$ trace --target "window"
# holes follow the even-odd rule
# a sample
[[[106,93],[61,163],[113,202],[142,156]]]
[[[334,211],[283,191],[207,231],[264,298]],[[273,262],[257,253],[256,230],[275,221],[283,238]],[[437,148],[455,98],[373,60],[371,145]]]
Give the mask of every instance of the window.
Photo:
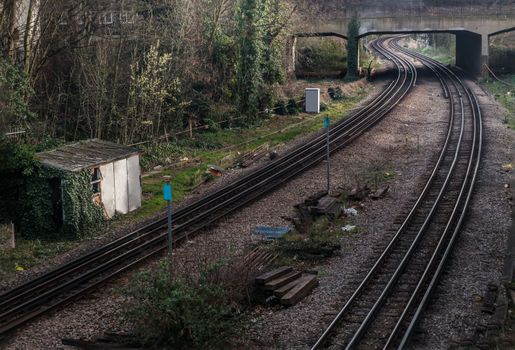
[[[113,13],[111,12],[105,12],[101,18],[102,25],[103,24],[112,24],[113,22]]]
[[[102,176],[101,172],[99,168],[94,168],[93,170],[91,183],[92,185],[92,190],[94,195],[99,195],[101,191],[101,186]]]
[[[123,11],[119,13],[120,23],[125,24],[129,24],[134,23],[134,18],[132,13],[130,12]]]

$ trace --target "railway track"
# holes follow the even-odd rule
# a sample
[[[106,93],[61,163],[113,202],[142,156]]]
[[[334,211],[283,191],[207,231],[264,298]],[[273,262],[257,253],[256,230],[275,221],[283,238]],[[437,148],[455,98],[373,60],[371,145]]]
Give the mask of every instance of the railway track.
[[[450,111],[446,138],[433,170],[417,200],[393,237],[359,285],[312,348],[375,349],[406,348],[417,324],[433,292],[459,233],[471,198],[480,162],[482,142],[481,112],[476,98],[463,81],[453,71],[436,61],[401,47],[396,40],[391,42],[392,48],[411,58],[418,60],[436,75],[449,102]]]
[[[65,305],[92,291],[114,277],[147,259],[166,250],[166,218],[162,218],[83,256],[69,262],[30,281],[0,295],[0,338],[17,327],[57,307]],[[324,159],[325,155],[325,135],[320,135],[305,144],[289,152],[275,161],[221,189],[212,193],[177,211],[174,216],[175,241],[180,241],[186,236],[194,233],[240,207],[254,200]],[[373,45],[378,52],[393,62],[397,70],[397,75],[384,91],[367,106],[345,119],[335,124],[330,131],[330,150],[333,152],[347,145],[376,123],[398,104],[411,89],[417,78],[417,73],[413,64],[407,59],[395,56],[385,48],[387,40],[381,40]]]

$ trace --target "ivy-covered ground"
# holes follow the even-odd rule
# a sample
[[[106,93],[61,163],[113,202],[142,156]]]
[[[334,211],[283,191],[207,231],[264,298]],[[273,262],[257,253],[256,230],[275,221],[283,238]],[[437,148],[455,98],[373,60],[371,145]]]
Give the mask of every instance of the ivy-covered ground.
[[[505,75],[499,77],[503,82],[492,79],[487,79],[480,82],[480,85],[494,95],[497,102],[504,106],[507,110],[505,118],[506,123],[510,128],[515,130],[515,74]]]
[[[143,202],[140,210],[113,219],[105,230],[113,230],[144,219],[166,209],[162,197],[163,176],[171,175],[174,191],[174,203],[178,203],[195,188],[210,178],[205,174],[209,163],[225,168],[232,165],[237,156],[268,143],[270,147],[288,142],[305,133],[316,131],[322,128],[323,116],[327,115],[334,121],[338,120],[350,109],[354,107],[370,93],[369,88],[357,87],[352,95],[338,101],[331,102],[326,106],[326,110],[316,116],[303,113],[292,116],[273,116],[255,128],[243,128],[221,129],[194,134],[194,140],[184,139],[175,143],[143,147],[142,166],[149,172],[142,177]],[[58,239],[46,240],[17,238],[17,248],[13,250],[6,245],[2,245],[8,238],[8,234],[0,234],[0,245],[2,252],[0,259],[0,279],[7,278],[15,274],[17,270],[26,270],[52,257],[80,245],[80,240]],[[152,170],[156,164],[164,166],[158,170]],[[94,239],[94,235],[80,238],[84,240]]]

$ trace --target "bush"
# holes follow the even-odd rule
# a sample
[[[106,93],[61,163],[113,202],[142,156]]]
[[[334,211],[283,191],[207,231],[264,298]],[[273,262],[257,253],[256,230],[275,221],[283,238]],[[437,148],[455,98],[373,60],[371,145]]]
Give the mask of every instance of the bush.
[[[292,98],[288,100],[288,103],[286,107],[287,113],[290,115],[294,115],[298,113],[299,109],[299,108],[295,99]]]
[[[336,87],[336,88],[331,87],[328,89],[328,93],[331,99],[334,100],[342,100],[344,97],[343,92],[340,87]]]
[[[285,101],[283,100],[278,100],[275,105],[274,108],[274,110],[275,114],[280,115],[286,115],[288,114]]]
[[[220,284],[213,283],[201,276],[197,282],[183,278],[173,278],[172,273],[172,265],[165,261],[154,274],[147,272],[138,275],[136,279],[125,291],[132,301],[125,312],[125,317],[133,326],[133,336],[136,342],[146,347],[156,347],[161,349],[222,348],[227,344],[227,339],[237,335],[242,325],[242,316],[238,309],[233,308],[227,296],[227,289]]]
[[[28,180],[37,170],[39,165],[35,158],[35,153],[33,147],[26,145],[19,145],[0,138],[0,182],[2,185],[2,194],[0,197],[0,220],[6,220],[18,223],[23,212],[19,198]]]
[[[146,171],[151,169],[157,165],[166,165],[178,161],[179,158],[185,155],[185,151],[181,147],[174,143],[153,143],[149,144],[143,145],[139,147],[143,154],[140,161],[141,167]]]

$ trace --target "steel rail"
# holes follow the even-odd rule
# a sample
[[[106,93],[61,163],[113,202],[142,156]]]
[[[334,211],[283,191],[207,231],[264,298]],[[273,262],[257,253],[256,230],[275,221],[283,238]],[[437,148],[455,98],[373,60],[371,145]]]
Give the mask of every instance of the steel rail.
[[[19,297],[21,288],[27,290],[35,286],[41,286],[43,282],[53,279],[53,278],[66,272],[107,252],[114,247],[118,247],[125,243],[138,238],[142,233],[147,234],[156,232],[164,228],[166,224],[166,218],[163,217],[107,244],[101,248],[75,259],[28,282],[16,288],[6,292],[0,295],[0,309],[11,297]],[[192,210],[219,200],[220,195],[230,190],[241,187],[246,185],[251,178],[256,176],[256,173],[251,173],[224,187],[196,201],[184,208],[178,210],[175,214],[176,220],[189,216]],[[283,165],[286,161],[298,155],[300,151],[304,151],[315,147],[326,140],[320,136],[298,148],[293,149],[274,162],[258,170],[259,176],[264,176],[272,172]],[[385,98],[389,96],[395,88],[395,84],[392,83],[369,105],[335,125],[331,132],[333,134],[338,132],[372,109],[384,102]]]
[[[398,349],[403,349],[407,346],[417,324],[420,320],[421,316],[424,311],[431,296],[442,274],[445,265],[451,253],[466,215],[466,210],[463,210],[460,216],[459,220],[437,268],[423,297],[417,308],[415,313],[410,323],[403,336]],[[467,208],[473,195],[474,187],[477,177],[481,160],[483,131],[482,128],[482,117],[478,102],[475,94],[472,94],[476,108],[477,116],[478,114],[479,133],[478,137],[479,141],[477,158],[470,187],[466,197],[464,207]]]
[[[11,293],[12,295],[10,299],[5,298],[0,304],[0,307],[8,302],[12,301],[14,298],[19,299],[23,295],[34,292],[35,288],[32,288],[20,294],[20,293]],[[55,280],[58,276],[43,283],[40,282],[37,288],[42,288],[47,286],[47,284]],[[240,197],[249,193],[249,187],[247,182],[246,187],[242,194],[241,190],[236,195]],[[116,249],[119,250],[124,248],[130,243],[134,243],[131,241],[116,246]],[[218,209],[224,205],[227,205],[228,201],[222,202],[223,205],[220,205],[220,199],[218,199],[218,203],[215,207],[215,209]],[[300,160],[303,164],[309,157],[313,157],[314,153],[311,153]],[[84,266],[79,264],[66,272],[75,271]],[[363,127],[363,125],[358,123],[358,124],[352,127],[350,131],[354,131],[354,129],[358,129]],[[194,218],[189,220],[185,224],[193,224],[199,217]],[[265,178],[262,182],[257,185],[265,185],[269,180],[269,178]],[[204,217],[214,210],[211,207],[209,211],[202,213]],[[108,256],[113,251],[109,251],[103,253],[100,257],[104,256]],[[349,130],[339,136],[339,137],[349,135]],[[293,170],[292,167],[297,165],[296,163],[291,166],[285,169],[288,170]],[[181,224],[180,226],[176,228],[176,231],[181,229],[185,225]],[[154,229],[148,233],[153,233],[159,229]],[[255,185],[250,189],[255,189],[256,187]],[[141,237],[137,237],[136,240],[141,239]],[[285,168],[281,169],[284,173]],[[333,151],[335,150],[334,146],[332,150]],[[331,142],[334,143],[335,139]]]
[[[408,326],[403,335],[400,343],[397,349],[404,349],[407,345],[416,325],[420,319],[424,309],[438,282],[444,267],[453,248],[464,220],[469,203],[472,197],[475,183],[478,173],[481,159],[482,145],[482,117],[480,108],[476,97],[471,90],[467,88],[461,79],[459,79],[461,87],[463,88],[472,107],[473,121],[473,149],[470,155],[467,170],[467,178],[470,182],[464,181],[455,207],[452,214],[453,219],[458,214],[460,215],[451,235],[452,226],[450,221],[446,226],[443,234],[433,254],[408,303],[405,307],[389,337],[384,347],[386,349],[391,346],[401,330],[402,325],[406,320],[411,309],[416,307],[416,310]],[[429,60],[424,57],[410,52],[406,52],[420,60],[426,60],[428,63],[440,66],[440,69],[448,69],[434,60]],[[425,293],[417,306],[415,304],[421,293]],[[428,286],[424,291],[423,286],[431,276],[431,278]],[[463,200],[462,209],[460,213],[458,213],[458,206]],[[452,71],[452,75],[456,76]]]
[[[41,287],[68,272],[73,271],[84,266],[84,263],[90,263],[93,258],[97,258],[103,256],[112,252],[112,248],[116,249],[125,247],[129,243],[133,244],[138,242],[143,234],[147,236],[163,229],[166,224],[166,218],[162,218],[120,238],[94,251],[69,262],[65,265],[50,271],[16,288],[6,292],[0,296],[0,310],[7,303],[27,292],[34,292],[35,288]],[[178,210],[175,214],[176,222],[191,215],[191,211],[196,208],[207,205],[219,200],[221,194],[233,189],[247,186],[249,181],[256,174],[250,174],[229,185],[208,195],[207,198],[203,198],[182,209]],[[320,140],[325,143],[325,139],[318,137],[315,140],[311,141],[297,149],[292,150],[272,164],[258,170],[259,176],[263,177],[271,173],[282,166],[289,159],[300,154],[298,151],[306,151],[320,144]],[[357,113],[337,124],[330,133],[335,134],[363,115],[371,109],[376,107],[380,103],[384,103],[386,98],[395,88],[395,84],[390,84],[373,102]]]
[[[435,173],[440,166],[447,149],[452,129],[454,114],[454,102],[448,88],[441,75],[437,71],[442,68],[429,61],[425,61],[422,55],[415,56],[395,44],[397,50],[416,58],[429,68],[438,78],[446,96],[450,98],[450,106],[451,106],[449,127],[446,139],[439,158],[430,178],[410,213],[372,268],[338,314],[311,349],[315,349],[328,341],[329,336],[352,304],[368,283],[396,242],[415,211],[419,206],[434,178]],[[464,109],[462,95],[457,85],[463,86],[473,109],[473,119],[474,133],[476,129],[475,109],[480,109],[473,104],[470,95],[459,78],[451,71],[447,72],[443,70],[445,75],[447,75],[459,94],[462,117],[461,121],[460,136],[451,168],[430,212],[402,260],[379,297],[345,348],[350,349],[355,348],[378,310],[383,304],[413,253],[438,204],[450,180],[450,176],[458,159],[459,151],[464,130]],[[446,238],[461,203],[462,195],[469,183],[470,171],[476,150],[476,133],[472,143],[473,150],[470,155],[466,174],[462,184],[462,188],[443,234]],[[407,342],[416,322],[422,313],[423,305],[417,309],[416,317],[412,321],[402,340],[401,347],[406,346]],[[474,172],[469,192],[460,220],[453,237],[454,241],[464,216],[473,187],[476,175]],[[434,257],[443,245],[444,238],[442,236],[432,257]],[[407,311],[405,310],[395,328],[395,333],[399,328]],[[384,347],[385,349],[392,343],[395,336],[392,334]],[[427,303],[430,292],[428,291],[424,296],[424,302]],[[447,246],[446,255],[452,249],[452,244]],[[433,288],[436,283],[437,277],[436,275],[431,284]],[[409,304],[406,308],[411,307],[413,303],[410,298]],[[439,268],[444,265],[445,261],[441,261]],[[432,267],[435,258],[429,263]],[[476,170],[479,163],[479,157],[476,164]],[[426,278],[425,272],[422,279]],[[417,293],[421,292],[417,287]]]
[[[149,232],[136,231],[109,244],[105,247],[78,259],[67,265],[24,285],[28,288],[23,292],[20,288],[6,293],[0,297],[1,305],[7,306],[21,291],[26,295],[39,290],[45,290],[37,298],[22,302],[7,310],[0,315],[0,319],[9,320],[0,327],[0,335],[42,313],[68,302],[103,283],[141,261],[157,253],[163,249],[164,235],[159,235],[73,278],[66,282],[48,289],[47,287],[61,277],[66,277],[68,272],[77,272],[92,260],[99,257],[108,258],[112,251],[124,248],[142,239],[139,235],[154,233],[162,229],[162,224],[158,221],[143,227]],[[407,86],[407,73],[402,75],[402,83],[399,69],[398,78],[386,90],[389,94],[382,94],[373,103],[376,110],[371,113],[371,117],[360,120],[359,116],[365,114],[359,112],[332,128],[333,139],[331,143],[333,152],[354,139],[371,126],[387,113],[407,94],[413,83],[413,77]],[[321,160],[324,156],[317,156],[318,151],[313,149],[316,144],[316,140],[300,148],[304,153],[292,151],[280,159],[296,156],[300,154],[305,156],[286,167],[287,171],[280,172],[284,177],[273,184],[272,188],[292,177],[299,173],[292,171],[294,167],[304,163],[303,170]],[[185,218],[189,212],[188,208],[212,203],[213,198],[217,198],[215,194],[208,200],[200,200],[180,211]],[[254,195],[248,191],[245,199],[237,204],[238,207],[263,194],[256,191]],[[71,289],[69,288],[86,282],[93,278],[97,279],[79,288]],[[267,178],[252,187],[255,189],[264,185],[271,178]],[[186,224],[190,225],[197,221],[190,219],[176,228],[185,228]],[[280,161],[265,167],[270,170],[281,166]],[[113,272],[108,272],[114,267],[121,263],[125,264]],[[56,297],[56,293],[61,293],[61,300],[55,301]],[[126,263],[127,259],[137,259],[132,263]],[[215,214],[215,219],[227,214]],[[10,320],[9,316],[17,316],[15,320]],[[109,275],[97,277],[104,272]],[[351,124],[352,120],[357,121],[355,126]],[[205,218],[207,214],[203,212],[201,217]],[[48,299],[55,302],[48,305]],[[224,193],[222,189],[214,193]],[[230,185],[225,188],[237,188]],[[229,204],[229,198],[223,204]],[[363,110],[370,111],[370,106]],[[336,131],[343,131],[339,136]],[[245,184],[242,180],[236,183]],[[247,179],[253,177],[248,174]],[[397,101],[392,100],[397,96]],[[240,194],[239,199],[244,196]],[[224,207],[220,205],[217,209]]]
[[[425,186],[413,207],[399,229],[365,277],[345,304],[340,310],[333,320],[318,339],[316,343],[312,346],[312,350],[315,350],[321,347],[328,339],[333,331],[355,300],[360,294],[377,271],[385,259],[392,250],[394,246],[415,214],[416,211],[422,203],[424,198],[437,175],[438,170],[443,160],[451,138],[452,131],[449,127],[445,141],[436,164]],[[452,124],[454,117],[454,110],[452,103],[449,124]]]

